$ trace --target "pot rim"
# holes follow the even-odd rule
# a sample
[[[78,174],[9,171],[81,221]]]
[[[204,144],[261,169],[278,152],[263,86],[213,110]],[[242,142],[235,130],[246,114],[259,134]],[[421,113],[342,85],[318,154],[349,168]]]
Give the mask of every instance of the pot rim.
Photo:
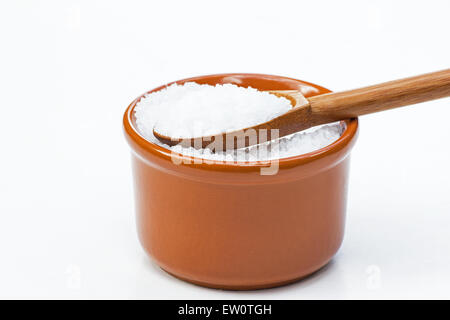
[[[133,112],[136,105],[146,94],[158,91],[174,83],[181,83],[200,80],[210,77],[225,77],[248,76],[266,78],[268,77],[276,81],[276,79],[293,81],[322,88],[330,92],[332,92],[325,88],[309,82],[293,78],[281,76],[253,73],[224,73],[222,74],[212,74],[187,78],[171,82],[148,91],[133,100],[126,110],[123,117],[123,128],[129,141],[136,145],[142,150],[165,160],[172,161],[176,159],[180,164],[197,167],[198,166],[214,170],[245,169],[257,169],[266,167],[270,164],[270,160],[245,162],[243,161],[224,161],[210,160],[181,154],[165,148],[154,143],[143,137],[135,126],[133,119]],[[304,154],[271,160],[277,162],[280,168],[284,167],[287,168],[302,165],[340,151],[353,141],[358,131],[358,118],[352,118],[341,121],[345,123],[345,129],[339,138],[331,144],[317,150]]]

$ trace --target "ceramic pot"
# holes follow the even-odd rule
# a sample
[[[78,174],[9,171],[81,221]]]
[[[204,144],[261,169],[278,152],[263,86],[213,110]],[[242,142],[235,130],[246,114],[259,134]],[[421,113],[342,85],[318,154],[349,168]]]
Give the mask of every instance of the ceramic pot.
[[[268,167],[267,163],[258,162],[248,163],[229,162],[218,164],[209,164],[188,156],[176,154],[143,138],[136,129],[133,109],[142,96],[131,103],[123,117],[125,135],[132,151],[132,160],[138,233],[141,244],[150,257],[163,269],[176,277],[199,285],[217,288],[242,290],[273,287],[296,281],[316,271],[329,262],[341,245],[344,231],[350,151],[356,140],[358,128],[358,119],[350,119],[341,123],[345,128],[341,137],[331,145],[310,153],[279,160],[277,173],[272,175],[261,175],[261,168]],[[262,90],[300,89],[308,97],[330,91],[317,85],[294,79],[276,76],[256,74],[221,74],[198,77],[182,80],[176,83],[191,81],[203,84],[216,84],[231,83],[241,86],[249,86]],[[159,91],[163,86],[150,91]]]

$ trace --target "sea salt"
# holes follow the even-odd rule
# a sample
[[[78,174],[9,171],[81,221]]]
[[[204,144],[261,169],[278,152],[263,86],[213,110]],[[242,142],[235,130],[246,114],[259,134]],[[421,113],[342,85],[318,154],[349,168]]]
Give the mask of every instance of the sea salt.
[[[235,151],[219,152],[213,152],[209,149],[196,149],[179,145],[171,147],[160,142],[153,134],[154,127],[158,133],[175,138],[186,138],[206,136],[243,129],[268,121],[288,111],[292,106],[289,100],[251,88],[245,88],[230,84],[211,86],[189,82],[182,85],[173,84],[161,90],[144,96],[137,104],[135,108],[135,115],[138,131],[148,140],[175,152],[200,158],[221,161],[260,161],[284,158],[315,151],[332,143],[340,137],[344,128],[342,124],[336,123],[316,127],[300,132],[257,146],[253,146]]]
[[[290,100],[265,92],[259,91],[253,88],[240,87],[232,84],[216,85],[202,85],[192,82],[181,85],[172,85],[159,92],[155,93],[150,103],[158,104],[165,114],[156,121],[154,127],[155,131],[165,136],[176,138],[191,138],[215,135],[230,131],[241,130],[265,122],[289,111],[292,107]]]

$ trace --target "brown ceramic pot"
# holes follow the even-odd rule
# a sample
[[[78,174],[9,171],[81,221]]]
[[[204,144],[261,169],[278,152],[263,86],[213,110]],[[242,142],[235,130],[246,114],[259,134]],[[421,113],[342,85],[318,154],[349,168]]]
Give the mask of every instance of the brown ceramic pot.
[[[233,162],[218,164],[195,163],[191,157],[171,154],[168,150],[146,140],[137,132],[133,110],[140,96],[128,107],[123,118],[125,135],[131,147],[138,232],[141,243],[145,250],[164,270],[181,279],[204,286],[227,289],[249,289],[266,288],[289,283],[309,275],[323,266],[331,259],[341,245],[344,230],[350,151],[356,140],[358,125],[357,119],[345,120],[346,128],[341,137],[331,145],[310,153],[279,160],[279,172],[274,175],[260,175],[260,169],[268,163],[239,163]],[[283,77],[255,74],[220,74],[187,79],[176,82],[193,81],[204,84],[233,83],[240,86],[249,86],[262,90],[300,89],[308,96],[330,92],[325,88],[299,80]],[[191,163],[173,164],[172,157]]]

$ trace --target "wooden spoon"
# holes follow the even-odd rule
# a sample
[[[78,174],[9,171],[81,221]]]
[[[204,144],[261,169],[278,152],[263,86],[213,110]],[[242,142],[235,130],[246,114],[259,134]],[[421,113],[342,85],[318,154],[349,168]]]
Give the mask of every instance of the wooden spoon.
[[[192,146],[196,148],[210,148],[216,151],[240,148],[267,141],[277,137],[282,137],[314,126],[337,121],[386,110],[450,96],[450,69],[445,70],[361,88],[347,91],[325,94],[306,98],[297,90],[277,90],[268,92],[290,99],[294,107],[286,113],[267,122],[249,128],[229,133],[223,133],[213,136],[181,139],[164,136],[153,130],[154,136],[162,142],[171,146],[181,143],[185,146]]]

